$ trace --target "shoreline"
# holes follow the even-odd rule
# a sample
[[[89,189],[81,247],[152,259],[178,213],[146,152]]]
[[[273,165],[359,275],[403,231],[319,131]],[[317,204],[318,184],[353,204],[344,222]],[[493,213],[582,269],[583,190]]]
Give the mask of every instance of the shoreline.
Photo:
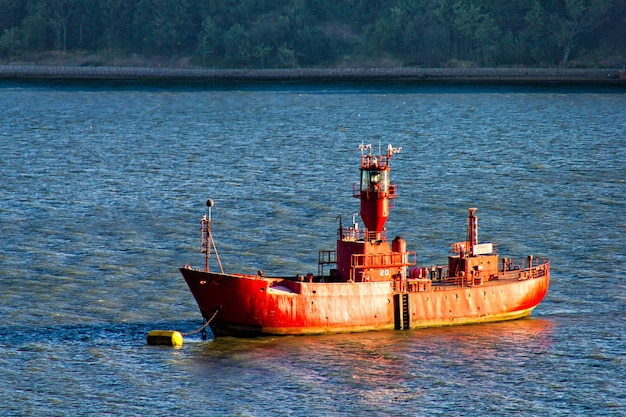
[[[178,68],[142,67],[126,67],[104,66],[100,67],[72,66],[4,65],[0,65],[0,80],[35,81],[39,80],[96,81],[136,81],[207,82],[252,81],[385,81],[485,83],[527,83],[540,84],[545,83],[626,85],[626,70],[612,69],[531,68],[345,68],[323,69],[233,69]]]

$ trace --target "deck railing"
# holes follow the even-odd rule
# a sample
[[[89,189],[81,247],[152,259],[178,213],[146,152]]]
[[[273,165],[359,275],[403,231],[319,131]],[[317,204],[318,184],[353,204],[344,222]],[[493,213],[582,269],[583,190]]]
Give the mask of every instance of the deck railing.
[[[385,240],[387,239],[387,232],[388,231],[384,230],[379,233],[369,232],[365,229],[355,229],[356,228],[352,227],[347,228],[341,228],[341,239],[345,241],[358,241],[362,240],[367,241],[378,238],[378,239]]]
[[[448,286],[465,287],[481,285],[489,282],[506,281],[519,281],[540,278],[546,276],[550,269],[550,264],[549,260],[542,258],[527,258],[518,262],[506,262],[504,270],[499,270],[497,274],[491,277],[451,276],[448,275],[449,271],[446,266],[439,266],[423,267],[418,275],[406,279],[401,282],[392,282],[392,287],[395,292],[416,292],[429,290],[431,287],[425,283],[430,282],[433,286],[446,288]]]

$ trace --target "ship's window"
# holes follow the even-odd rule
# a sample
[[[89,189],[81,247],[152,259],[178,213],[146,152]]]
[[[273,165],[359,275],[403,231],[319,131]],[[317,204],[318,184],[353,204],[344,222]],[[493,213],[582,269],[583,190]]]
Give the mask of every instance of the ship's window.
[[[362,171],[361,187],[361,191],[371,191],[369,192],[378,191],[385,192],[389,189],[388,172],[386,171]]]
[[[369,187],[369,171],[362,171],[361,186],[361,191],[368,191]]]
[[[380,191],[385,192],[387,192],[389,187],[389,180],[388,171],[383,171],[382,170],[379,185],[380,183]]]

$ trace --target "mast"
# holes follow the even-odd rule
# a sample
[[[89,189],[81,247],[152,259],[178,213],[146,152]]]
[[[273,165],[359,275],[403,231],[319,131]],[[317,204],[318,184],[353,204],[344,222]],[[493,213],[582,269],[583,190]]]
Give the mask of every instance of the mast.
[[[211,232],[211,210],[214,205],[214,201],[211,199],[207,199],[206,205],[208,208],[208,216],[206,212],[201,219],[201,252],[205,254],[205,259],[204,272],[209,272],[209,263],[211,248],[212,246],[221,272],[224,273],[220,258]]]
[[[468,223],[468,234],[469,254],[473,256],[476,255],[475,247],[478,243],[478,220],[475,214],[477,208],[469,208]]]
[[[366,229],[366,240],[382,240],[386,238],[382,234],[386,222],[389,216],[389,209],[393,207],[393,201],[396,197],[396,185],[390,183],[390,167],[389,162],[392,156],[400,152],[402,148],[394,148],[391,144],[388,145],[386,154],[372,155],[372,144],[364,145],[359,146],[362,154],[360,172],[361,170],[361,180],[358,190],[355,190],[354,197],[360,198],[360,214]]]
[[[360,181],[353,186],[353,197],[360,199],[360,209],[359,214],[365,227],[359,229],[354,214],[352,226],[344,229],[340,227],[340,235],[337,241],[336,260],[337,269],[331,274],[337,280],[358,282],[379,281],[391,281],[398,284],[400,289],[407,275],[407,267],[415,264],[415,251],[406,251],[406,241],[397,235],[392,242],[388,241],[385,225],[396,197],[396,185],[390,183],[390,160],[393,155],[400,152],[402,148],[395,148],[390,144],[385,153],[373,154],[371,145],[361,144],[360,148],[361,152]]]

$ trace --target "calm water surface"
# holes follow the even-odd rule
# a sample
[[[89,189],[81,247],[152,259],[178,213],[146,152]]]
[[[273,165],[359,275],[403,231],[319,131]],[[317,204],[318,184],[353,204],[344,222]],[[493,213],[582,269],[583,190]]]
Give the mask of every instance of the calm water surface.
[[[549,87],[421,86],[406,84],[275,84],[198,87],[170,86],[0,84],[0,409],[3,415],[195,415],[199,416],[412,415],[552,415],[626,415],[625,275],[626,271],[626,92],[622,89]],[[423,265],[445,261],[449,244],[464,238],[467,207],[478,207],[481,240],[499,242],[501,254],[549,256],[554,271],[550,291],[531,319],[498,324],[399,332],[203,341],[197,335],[187,338],[182,349],[147,346],[144,338],[151,329],[195,330],[201,323],[200,313],[176,268],[188,263],[200,267],[199,222],[207,197],[214,199],[213,231],[226,271],[297,273],[316,272],[317,249],[333,249],[339,213],[346,219],[359,208],[351,194],[352,183],[358,180],[359,143],[402,146],[404,151],[394,158],[392,176],[401,193],[387,225],[391,235],[402,235]]]

